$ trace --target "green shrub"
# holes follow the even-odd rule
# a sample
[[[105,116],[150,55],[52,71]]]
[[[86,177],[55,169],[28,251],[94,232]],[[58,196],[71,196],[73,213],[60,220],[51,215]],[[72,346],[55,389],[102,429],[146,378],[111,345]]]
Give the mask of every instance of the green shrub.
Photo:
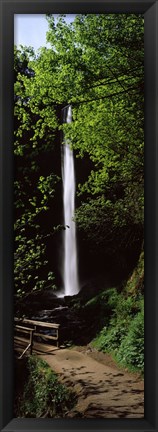
[[[111,317],[108,322],[99,333],[92,343],[93,346],[102,351],[112,353],[118,362],[128,367],[137,369],[143,372],[144,362],[144,316],[143,307],[144,303],[142,295],[137,298],[131,296],[127,296],[127,293],[119,293],[114,289],[112,290],[108,290],[108,295],[107,297],[108,305],[111,305],[112,311]]]
[[[116,324],[118,325],[114,324],[108,327],[104,327],[96,338],[93,342],[93,346],[104,352],[108,352],[115,351],[119,346],[122,340],[126,334],[127,333],[127,329],[125,320],[123,320]]]
[[[20,403],[18,403],[17,413],[16,417],[34,417],[38,418],[43,416],[48,417],[63,417],[65,412],[73,406],[75,401],[74,394],[68,390],[65,386],[59,383],[57,376],[47,364],[47,363],[40,359],[34,356],[30,356],[27,363],[28,375],[27,380],[26,380],[23,393],[20,398]]]
[[[120,346],[117,354],[116,357],[120,362],[121,363],[126,365],[133,366],[141,371],[143,371],[144,365],[144,313],[143,308],[135,317],[131,322],[128,332],[126,336],[123,340]]]
[[[83,312],[83,317],[86,321],[94,324],[95,322],[96,330],[97,331],[107,325],[109,321],[112,314],[112,307],[110,303],[109,304],[109,299],[113,297],[111,296],[114,295],[115,297],[115,293],[117,294],[116,290],[117,289],[114,288],[107,290],[100,293],[96,296],[91,299],[84,305]]]

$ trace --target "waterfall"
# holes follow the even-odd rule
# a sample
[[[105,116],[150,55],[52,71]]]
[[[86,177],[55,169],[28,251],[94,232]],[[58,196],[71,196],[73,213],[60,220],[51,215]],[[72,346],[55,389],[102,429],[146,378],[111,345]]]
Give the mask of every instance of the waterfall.
[[[75,209],[75,181],[74,158],[73,151],[70,147],[70,144],[65,138],[63,148],[62,169],[63,191],[63,196],[64,218],[64,225],[67,227],[64,231],[64,250],[63,265],[64,287],[64,295],[69,295],[71,296],[77,294],[79,291],[78,273],[77,262],[77,254],[76,231],[76,225],[73,220]],[[67,123],[71,123],[72,119],[72,110],[70,106],[64,108],[64,119]]]

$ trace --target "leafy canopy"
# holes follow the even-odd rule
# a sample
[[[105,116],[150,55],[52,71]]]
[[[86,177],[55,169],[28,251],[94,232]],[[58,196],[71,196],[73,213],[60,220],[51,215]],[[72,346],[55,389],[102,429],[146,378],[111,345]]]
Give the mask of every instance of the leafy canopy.
[[[48,231],[42,232],[40,214],[47,213],[57,193],[57,186],[61,173],[53,164],[53,169],[45,169],[41,162],[50,151],[54,158],[59,146],[59,132],[62,130],[71,143],[81,167],[84,160],[90,161],[91,167],[85,180],[81,175],[77,185],[77,208],[75,217],[77,226],[94,245],[97,243],[111,252],[115,250],[123,250],[137,244],[141,245],[143,237],[143,204],[144,188],[143,184],[144,128],[143,108],[144,104],[144,72],[143,68],[144,52],[144,23],[142,15],[126,14],[97,14],[77,15],[72,23],[68,24],[64,15],[59,16],[57,23],[50,13],[47,17],[49,25],[47,40],[51,44],[51,48],[41,48],[36,56],[30,48],[15,49],[15,157],[17,161],[18,171],[15,183],[15,195],[16,219],[15,228],[17,249],[15,269],[19,285],[22,279],[25,292],[27,283],[30,289],[28,278],[32,279],[36,267],[37,273],[41,267],[46,245],[44,240],[42,247],[41,239],[48,235]],[[68,104],[72,104],[73,120],[72,124],[62,124],[62,108]],[[23,267],[22,273],[18,272]]]

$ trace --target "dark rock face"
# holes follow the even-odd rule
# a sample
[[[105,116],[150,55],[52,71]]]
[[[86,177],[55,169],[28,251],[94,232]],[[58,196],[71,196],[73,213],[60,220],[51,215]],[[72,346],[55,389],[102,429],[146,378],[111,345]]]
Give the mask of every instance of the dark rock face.
[[[23,310],[20,316],[24,315],[26,318],[35,320],[40,321],[52,323],[56,323],[60,324],[59,337],[60,335],[60,344],[66,344],[64,345],[75,344],[82,345],[88,343],[94,337],[95,333],[94,329],[95,323],[94,316],[87,316],[85,308],[85,304],[88,298],[92,298],[91,292],[89,292],[89,295],[84,297],[79,294],[74,296],[70,296],[62,297],[58,298],[51,290],[39,293],[30,297],[27,301],[23,307]],[[86,288],[85,291],[86,294]]]
[[[60,344],[63,343],[67,344],[72,343],[76,343],[74,344],[80,343],[84,343],[84,334],[86,326],[86,324],[85,320],[81,317],[79,313],[72,308],[65,306],[60,305],[51,310],[45,310],[41,311],[31,318],[34,319],[47,322],[48,321],[53,323],[54,322],[60,324],[59,337],[60,335]]]
[[[98,276],[94,275],[86,281],[82,283],[81,291],[77,295],[73,296],[58,297],[52,289],[47,289],[37,293],[31,294],[19,308],[19,313],[16,312],[17,316],[21,316],[23,315],[27,318],[47,322],[60,324],[59,337],[60,335],[60,344],[70,344],[83,345],[89,343],[96,335],[99,330],[106,324],[107,308],[99,301],[88,304],[88,301],[95,298],[100,293],[111,287],[118,286],[114,284],[115,274],[113,279],[105,275],[101,272]]]

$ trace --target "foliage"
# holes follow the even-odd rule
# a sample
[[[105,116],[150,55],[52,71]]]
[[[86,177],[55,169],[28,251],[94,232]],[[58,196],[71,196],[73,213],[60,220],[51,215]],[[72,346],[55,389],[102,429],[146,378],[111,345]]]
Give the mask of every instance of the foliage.
[[[78,230],[94,248],[99,248],[110,256],[114,254],[127,254],[131,250],[141,250],[143,238],[144,154],[144,40],[144,20],[141,14],[77,14],[72,24],[67,23],[64,15],[59,16],[56,23],[53,15],[47,14],[49,28],[47,39],[52,47],[48,48],[42,47],[36,56],[30,47],[15,48],[15,142],[14,146],[15,162],[15,220],[15,276],[16,292],[22,296],[34,289],[38,289],[48,285],[48,273],[54,272],[46,258],[47,239],[54,234],[54,227],[62,225],[61,216],[56,221],[53,213],[51,230],[44,223],[51,207],[54,212],[61,175],[60,167],[56,168],[57,155],[59,157],[59,137],[62,130],[70,141],[75,152],[81,173],[84,159],[90,163],[91,168],[85,177],[79,174],[77,180],[77,208],[75,216]],[[72,124],[62,124],[62,108],[68,104],[72,104],[73,120]],[[50,155],[53,163],[50,165]]]
[[[41,360],[34,356],[29,356],[27,363],[28,373],[28,377],[25,383],[23,395],[22,394],[18,403],[18,408],[15,408],[18,410],[17,417],[35,417],[37,418],[42,417],[63,417],[65,412],[72,407],[75,401],[74,394],[68,390],[65,386],[59,383],[57,376],[50,368],[45,361]]]
[[[108,311],[106,323],[93,342],[93,344],[96,348],[105,352],[113,353],[117,361],[121,364],[130,368],[133,367],[143,372],[144,364],[144,300],[142,292],[142,275],[144,275],[144,257],[142,253],[136,267],[126,283],[121,292],[114,288],[108,290],[103,294],[106,307],[105,312]],[[111,313],[107,310],[110,309]]]
[[[91,16],[80,17],[75,21],[76,37],[81,51],[80,56],[80,63],[82,91],[78,96],[77,92],[71,99],[74,103],[73,116],[73,123],[64,127],[65,132],[72,142],[75,150],[80,158],[89,157],[94,166],[86,182],[78,184],[78,193],[82,200],[81,206],[76,210],[76,219],[78,226],[95,243],[102,243],[111,249],[116,248],[127,248],[133,243],[142,242],[143,212],[143,21],[141,17],[128,16]],[[121,31],[129,42],[132,34],[132,39],[125,51],[124,40]],[[77,50],[76,57],[80,55]],[[134,31],[137,27],[137,35]],[[132,46],[132,56],[130,51]]]
[[[122,341],[120,345],[119,349],[116,355],[116,357],[120,362],[121,364],[126,365],[131,365],[142,371],[143,371],[144,367],[144,312],[143,307],[142,309],[131,322],[129,326],[128,332],[126,336]]]
[[[38,123],[38,118],[29,107],[28,100],[23,83],[24,77],[29,81],[33,78],[34,74],[33,70],[29,67],[29,61],[31,57],[36,58],[31,48],[19,50],[15,49],[14,59],[15,63],[15,136],[14,148],[15,170],[14,193],[15,225],[14,223],[15,243],[14,268],[15,293],[17,300],[22,299],[31,292],[43,289],[49,286],[55,289],[54,280],[54,275],[49,265],[46,255],[46,239],[54,234],[54,227],[48,232],[41,227],[41,218],[44,219],[44,214],[48,212],[51,203],[54,197],[56,184],[59,182],[59,177],[53,172],[49,171],[49,167],[45,173],[45,168],[42,163],[43,158],[45,159],[49,150],[49,135],[47,129],[47,136],[42,134],[42,129],[41,127],[40,138],[38,135],[38,146],[35,138],[36,132],[36,120]],[[51,138],[53,136],[51,131]]]
[[[111,317],[106,327],[105,325],[96,338],[93,342],[93,344],[96,348],[105,352],[109,352],[114,354],[117,361],[122,364],[129,367],[133,366],[137,369],[140,369],[143,373],[144,361],[144,324],[143,301],[142,297],[136,301],[133,298],[129,297],[126,300],[122,294],[115,294],[115,306],[113,310],[112,319]],[[111,304],[112,307],[112,301]]]

